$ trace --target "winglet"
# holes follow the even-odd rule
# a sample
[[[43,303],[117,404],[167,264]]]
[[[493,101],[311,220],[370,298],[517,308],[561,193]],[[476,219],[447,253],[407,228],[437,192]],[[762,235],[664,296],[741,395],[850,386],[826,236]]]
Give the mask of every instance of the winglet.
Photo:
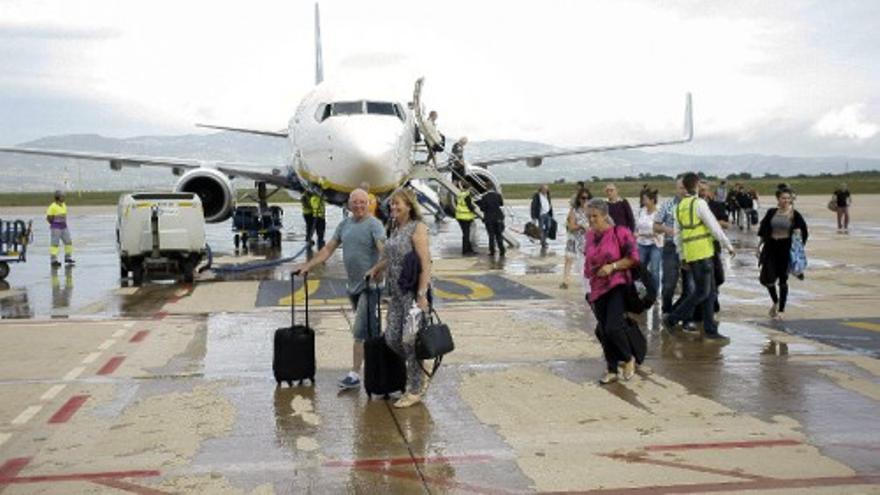
[[[684,136],[683,138],[684,142],[688,142],[692,140],[694,135],[693,124],[692,101],[692,96],[689,91],[686,95],[686,106],[685,111],[684,132]]]
[[[323,66],[322,47],[320,29],[320,24],[319,5],[317,2],[315,5],[315,51],[316,49],[315,71],[316,85],[321,83],[324,79],[323,72]]]

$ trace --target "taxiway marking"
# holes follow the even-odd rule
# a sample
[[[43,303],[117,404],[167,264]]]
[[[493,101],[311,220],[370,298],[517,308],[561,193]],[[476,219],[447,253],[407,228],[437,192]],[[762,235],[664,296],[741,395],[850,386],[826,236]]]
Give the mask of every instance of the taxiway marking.
[[[85,371],[85,367],[81,366],[80,366],[73,369],[64,376],[63,379],[65,381],[71,381],[77,378],[81,373]]]
[[[348,461],[331,461],[324,463],[324,467],[348,467],[361,468],[403,465],[444,463],[453,464],[488,462],[494,459],[491,455],[464,455],[462,456],[411,457],[384,458],[372,459],[363,459]]]
[[[666,445],[651,445],[643,448],[647,451],[668,451],[691,450],[720,449],[732,449],[755,448],[802,445],[800,441],[788,439],[780,439],[778,440],[735,441],[729,442],[695,443],[674,444]]]
[[[150,332],[147,330],[141,330],[136,333],[129,341],[131,343],[137,343],[141,342],[147,337]]]
[[[544,492],[545,495],[559,494],[600,495],[645,495],[690,494],[701,493],[793,489],[802,488],[807,489],[819,487],[831,487],[861,485],[875,485],[880,484],[880,475],[849,476],[788,479],[772,479],[744,481],[668,485],[656,485],[632,488],[605,488],[580,491],[558,492]]]
[[[107,361],[102,368],[99,369],[97,373],[99,375],[108,375],[113,373],[121,364],[125,360],[125,356],[115,356]]]
[[[117,339],[121,337],[125,334],[126,330],[124,329],[120,329],[118,330],[112,334],[112,338]]]
[[[11,434],[9,433],[0,433],[0,446],[1,446],[7,441],[11,438]]]
[[[20,471],[30,462],[31,458],[14,458],[5,462],[0,468],[0,488],[3,487],[10,482],[6,481],[17,476]]]
[[[103,351],[108,349],[116,343],[116,339],[108,339],[98,346],[98,350],[99,349]]]
[[[93,352],[87,356],[83,359],[82,364],[90,364],[97,360],[100,356],[102,352]]]
[[[93,483],[140,495],[169,495],[169,492],[166,492],[138,485],[118,479],[98,479],[96,480],[92,480]]]
[[[11,424],[16,425],[21,425],[29,421],[38,413],[39,413],[43,406],[41,405],[28,406],[24,411],[23,411],[15,418],[11,422]]]
[[[52,387],[43,394],[40,398],[41,401],[47,401],[51,400],[57,396],[65,387],[67,386],[63,384],[59,384]]]
[[[161,311],[154,314],[153,319],[156,320],[162,320],[167,317],[169,313],[165,311]]]
[[[65,423],[70,420],[72,416],[76,413],[89,398],[89,395],[77,395],[70,398],[48,421],[49,424],[60,424]]]
[[[858,321],[854,322],[844,322],[844,325],[855,328],[867,330],[872,331],[880,332],[880,324],[868,322],[861,322]]]

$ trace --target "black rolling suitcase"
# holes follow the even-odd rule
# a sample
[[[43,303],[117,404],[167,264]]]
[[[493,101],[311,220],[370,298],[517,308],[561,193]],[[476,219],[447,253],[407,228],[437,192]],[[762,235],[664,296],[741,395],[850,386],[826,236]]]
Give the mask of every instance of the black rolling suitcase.
[[[290,387],[295,380],[301,384],[307,378],[314,386],[316,369],[315,352],[315,332],[309,325],[309,308],[307,282],[307,275],[303,277],[303,282],[305,297],[305,325],[299,325],[295,323],[294,273],[291,273],[291,326],[279,328],[274,333],[273,372],[278,386],[285,381]]]
[[[406,382],[406,366],[402,357],[397,355],[386,343],[381,327],[381,292],[379,291],[377,308],[378,326],[378,335],[370,335],[369,328],[369,315],[373,314],[368,310],[368,337],[364,343],[364,386],[369,399],[374,395],[382,395],[387,399],[391,393],[404,391]],[[360,297],[369,297],[366,292]]]

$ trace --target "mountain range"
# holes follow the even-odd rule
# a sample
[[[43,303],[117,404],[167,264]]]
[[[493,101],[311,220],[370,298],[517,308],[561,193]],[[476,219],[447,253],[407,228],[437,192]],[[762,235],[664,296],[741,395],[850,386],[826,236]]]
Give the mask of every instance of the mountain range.
[[[626,150],[613,152],[547,159],[539,168],[528,168],[521,162],[493,166],[491,170],[502,183],[524,183],[552,182],[562,179],[571,182],[598,178],[662,174],[672,176],[687,170],[699,170],[709,175],[726,176],[733,173],[747,172],[757,177],[770,173],[788,176],[800,174],[840,173],[859,170],[880,170],[880,159],[837,157],[799,157],[750,154],[728,155],[693,155],[663,151]],[[287,141],[231,132],[220,132],[215,134],[166,136],[150,136],[119,139],[87,134],[52,136],[18,145],[22,147],[117,153],[264,164],[267,168],[285,164],[290,153]],[[168,170],[145,167],[112,172],[107,163],[9,154],[0,154],[0,192],[46,191],[61,188],[76,190],[125,190],[171,188],[177,179]],[[542,143],[508,140],[470,142],[466,150],[466,158],[473,159],[562,149]],[[246,181],[240,181],[242,186],[251,185]]]

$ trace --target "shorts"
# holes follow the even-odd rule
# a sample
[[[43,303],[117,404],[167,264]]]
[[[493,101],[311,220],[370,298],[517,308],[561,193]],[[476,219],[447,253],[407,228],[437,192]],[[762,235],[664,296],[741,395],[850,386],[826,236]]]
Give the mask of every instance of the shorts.
[[[363,342],[370,336],[379,336],[379,317],[377,308],[379,300],[379,290],[364,290],[357,294],[350,294],[349,296],[355,316],[352,328],[353,337],[356,342]]]

